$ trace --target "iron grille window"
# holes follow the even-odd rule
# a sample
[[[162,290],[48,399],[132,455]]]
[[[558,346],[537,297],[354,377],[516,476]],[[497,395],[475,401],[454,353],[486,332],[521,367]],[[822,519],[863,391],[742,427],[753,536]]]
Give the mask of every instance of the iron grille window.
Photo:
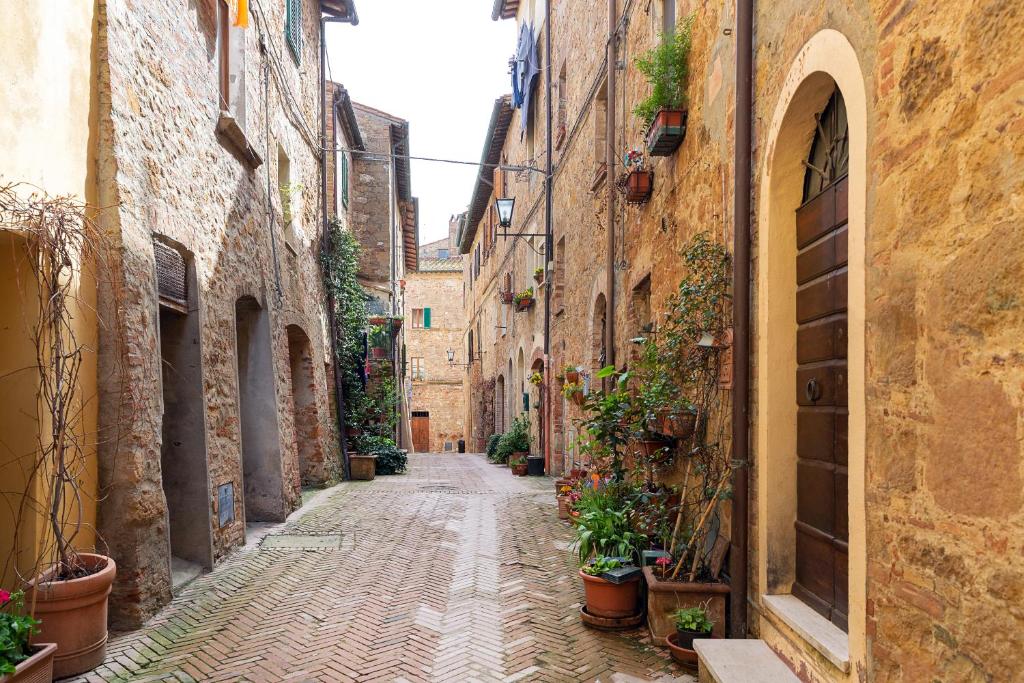
[[[188,295],[187,286],[187,269],[183,256],[176,250],[159,242],[154,242],[154,250],[158,289],[160,300],[164,303],[169,303],[176,307],[186,307]]]
[[[302,31],[302,25],[301,6],[302,0],[285,0],[286,4],[286,14],[285,37],[294,58],[297,63],[301,62]]]

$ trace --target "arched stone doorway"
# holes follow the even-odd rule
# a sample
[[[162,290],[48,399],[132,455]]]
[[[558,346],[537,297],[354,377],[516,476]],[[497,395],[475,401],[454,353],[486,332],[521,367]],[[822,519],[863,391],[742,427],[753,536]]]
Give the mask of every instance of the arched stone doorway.
[[[498,375],[496,380],[495,391],[494,422],[494,431],[498,434],[503,434],[506,429],[505,415],[506,415],[505,379],[504,375]]]
[[[243,502],[246,523],[261,521],[283,521],[287,515],[284,493],[280,440],[269,313],[253,296],[244,296],[236,301],[236,348],[238,399],[243,482]]]
[[[306,485],[323,483],[326,478],[324,458],[320,437],[320,423],[316,400],[316,391],[312,347],[308,337],[301,327],[293,324],[287,327],[291,380],[294,439],[302,483]]]
[[[817,620],[815,628],[843,647],[819,647],[833,663],[851,667],[866,660],[866,523],[864,489],[865,425],[865,268],[867,110],[864,82],[854,49],[841,33],[828,29],[813,36],[792,64],[765,139],[759,210],[757,269],[757,486],[758,582],[763,606],[762,633],[772,643],[779,621],[791,629],[801,618]],[[841,106],[845,105],[847,126],[842,126]]]

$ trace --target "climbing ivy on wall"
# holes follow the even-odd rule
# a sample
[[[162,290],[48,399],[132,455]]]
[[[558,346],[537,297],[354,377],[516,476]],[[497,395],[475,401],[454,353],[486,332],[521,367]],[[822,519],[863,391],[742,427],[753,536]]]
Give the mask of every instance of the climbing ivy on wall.
[[[345,401],[347,425],[362,425],[367,399],[364,385],[363,364],[363,335],[367,327],[366,295],[356,279],[359,267],[360,245],[351,232],[344,229],[336,219],[329,223],[328,248],[322,252],[322,270],[325,288],[334,301],[338,335],[334,341],[341,372]]]

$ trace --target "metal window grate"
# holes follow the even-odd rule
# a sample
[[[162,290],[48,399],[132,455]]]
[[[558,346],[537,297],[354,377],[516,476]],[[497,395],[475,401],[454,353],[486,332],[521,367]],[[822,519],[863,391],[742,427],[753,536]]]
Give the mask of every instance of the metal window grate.
[[[181,307],[187,306],[188,299],[187,280],[187,268],[183,256],[176,250],[159,242],[154,242],[155,262],[159,297],[162,300]]]

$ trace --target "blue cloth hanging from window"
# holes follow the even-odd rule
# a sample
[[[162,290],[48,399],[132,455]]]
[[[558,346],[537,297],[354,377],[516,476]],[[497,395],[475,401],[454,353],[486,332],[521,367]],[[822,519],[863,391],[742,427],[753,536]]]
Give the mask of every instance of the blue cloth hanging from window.
[[[540,71],[538,51],[532,25],[524,23],[520,31],[512,72],[513,100],[513,107],[522,109],[520,124],[521,130],[525,130],[529,119],[532,91]]]

